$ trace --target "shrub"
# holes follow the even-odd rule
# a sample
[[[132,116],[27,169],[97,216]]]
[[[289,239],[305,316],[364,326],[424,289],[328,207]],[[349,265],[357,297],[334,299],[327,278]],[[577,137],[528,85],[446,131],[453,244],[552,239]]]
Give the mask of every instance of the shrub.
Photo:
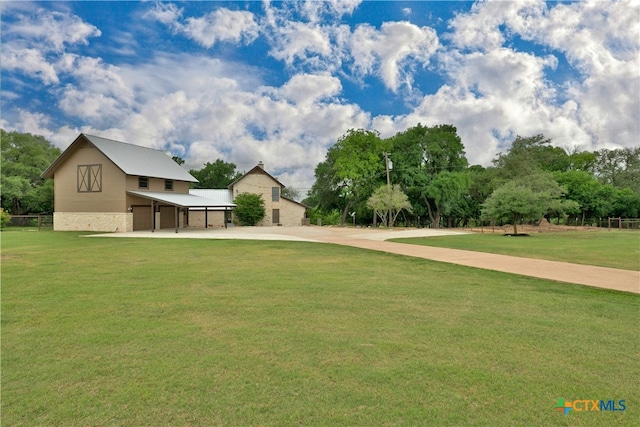
[[[235,197],[234,203],[237,205],[234,212],[241,225],[253,226],[260,222],[265,216],[265,205],[261,195],[249,193],[242,193]]]
[[[0,208],[0,229],[4,229],[11,219],[11,215],[8,213],[2,208]]]

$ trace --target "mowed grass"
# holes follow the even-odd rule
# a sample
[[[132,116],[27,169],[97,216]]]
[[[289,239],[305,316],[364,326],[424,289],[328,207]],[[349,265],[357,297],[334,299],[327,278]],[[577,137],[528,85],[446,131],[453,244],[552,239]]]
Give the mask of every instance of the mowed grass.
[[[532,234],[525,237],[512,237],[499,234],[483,234],[479,233],[450,236],[442,236],[423,238],[393,239],[393,241],[404,243],[475,251],[542,259],[581,264],[640,271],[640,231],[599,231],[581,232],[565,232]]]
[[[248,425],[452,425],[506,426],[519,425],[637,425],[639,419],[640,345],[637,326],[640,301],[638,295],[577,286],[333,245],[296,242],[97,238],[78,237],[76,233],[2,232],[2,424],[7,426],[38,425],[152,425],[157,426]],[[555,410],[558,399],[626,400],[625,412],[571,412],[566,416]]]

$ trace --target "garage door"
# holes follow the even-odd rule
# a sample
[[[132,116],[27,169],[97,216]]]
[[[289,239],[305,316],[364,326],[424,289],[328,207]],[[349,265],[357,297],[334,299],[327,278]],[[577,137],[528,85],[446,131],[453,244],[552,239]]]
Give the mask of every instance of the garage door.
[[[175,206],[160,206],[160,228],[175,228]]]
[[[151,206],[132,206],[133,218],[133,231],[144,230],[151,230],[152,226],[151,224],[152,220],[151,215]]]

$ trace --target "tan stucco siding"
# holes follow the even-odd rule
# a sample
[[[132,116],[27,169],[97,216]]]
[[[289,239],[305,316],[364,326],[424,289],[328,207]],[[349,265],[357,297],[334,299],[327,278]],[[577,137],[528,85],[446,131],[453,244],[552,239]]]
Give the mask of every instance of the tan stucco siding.
[[[272,187],[278,187],[281,192],[281,185],[268,176],[260,173],[247,174],[233,186],[233,197],[243,193],[251,193],[261,195],[265,205],[265,218],[257,225],[266,226],[279,225],[288,226],[300,226],[305,213],[305,207],[285,199],[280,196],[277,201],[273,201],[272,192]],[[279,222],[274,225],[272,216],[274,208],[279,210]]]
[[[133,231],[133,214],[129,213],[103,212],[54,212],[54,231],[92,231],[115,232]]]
[[[54,192],[55,202],[54,211],[59,212],[126,212],[125,187],[126,175],[98,150],[89,144],[85,144],[70,155],[66,162],[54,173]],[[101,165],[101,190],[88,192],[78,191],[79,184],[78,167],[88,165]]]
[[[173,181],[173,190],[165,190],[165,180],[158,178],[148,178],[148,188],[139,188],[139,176],[130,175],[126,177],[126,190],[131,191],[143,191],[160,192],[175,193],[188,194],[189,190],[189,182],[183,181]]]

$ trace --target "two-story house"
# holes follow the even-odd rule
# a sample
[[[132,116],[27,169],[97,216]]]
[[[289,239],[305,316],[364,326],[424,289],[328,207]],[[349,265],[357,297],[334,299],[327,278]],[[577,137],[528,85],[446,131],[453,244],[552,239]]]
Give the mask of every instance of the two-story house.
[[[189,193],[190,184],[198,181],[179,165],[166,152],[81,133],[68,148],[60,155],[41,176],[54,179],[54,230],[119,231],[152,230],[162,228],[179,228],[188,224],[188,208],[231,210],[235,205],[200,197]]]

